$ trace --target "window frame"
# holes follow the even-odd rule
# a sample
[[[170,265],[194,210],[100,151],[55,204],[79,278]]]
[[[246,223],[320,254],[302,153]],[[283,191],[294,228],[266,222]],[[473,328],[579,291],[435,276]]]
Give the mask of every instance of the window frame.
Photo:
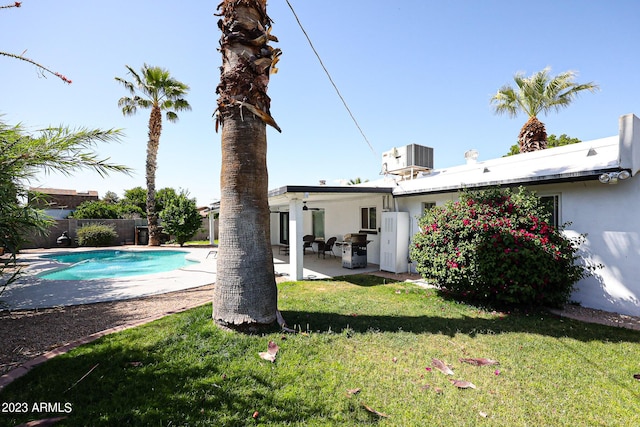
[[[360,206],[360,231],[369,233],[373,232],[377,232],[378,228],[377,223],[378,223],[377,206]],[[373,221],[373,228],[372,225],[372,219]],[[366,216],[364,215],[366,210]],[[365,217],[366,219],[366,225],[365,222]]]
[[[553,199],[553,204],[550,223],[554,228],[558,228],[562,225],[561,210],[561,193],[550,193],[546,194],[538,194],[541,204],[546,204],[544,199]]]

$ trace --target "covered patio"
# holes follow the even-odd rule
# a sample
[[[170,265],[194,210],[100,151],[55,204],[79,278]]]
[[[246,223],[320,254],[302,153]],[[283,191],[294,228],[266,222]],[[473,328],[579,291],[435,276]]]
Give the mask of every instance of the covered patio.
[[[390,208],[392,188],[388,186],[335,186],[319,185],[317,186],[285,186],[269,191],[269,204],[271,212],[271,242],[274,247],[274,258],[280,260],[282,264],[276,263],[276,272],[290,276],[292,281],[305,279],[310,275],[317,278],[337,276],[362,272],[379,271],[380,250],[379,227],[379,214]],[[350,269],[342,267],[340,245],[334,248],[335,258],[327,257],[318,259],[317,255],[303,249],[303,236],[313,234],[317,241],[323,241],[335,236],[338,243],[342,242],[345,236],[353,233],[367,233],[367,264],[365,268]],[[281,246],[286,246],[286,251],[280,251]]]
[[[277,277],[283,278],[286,280],[307,280],[324,279],[347,275],[377,272],[380,270],[379,265],[370,263],[364,268],[356,268],[352,269],[343,267],[339,247],[334,248],[335,257],[327,253],[325,258],[309,251],[304,255],[302,277],[298,278],[291,276],[292,267],[290,255],[280,254],[278,245],[273,247],[274,265],[274,269]]]

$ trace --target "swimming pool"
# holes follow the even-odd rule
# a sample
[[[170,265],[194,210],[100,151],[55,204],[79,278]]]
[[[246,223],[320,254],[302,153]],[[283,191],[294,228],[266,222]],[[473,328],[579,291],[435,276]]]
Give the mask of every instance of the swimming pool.
[[[139,251],[119,250],[98,250],[94,251],[43,255],[42,258],[51,259],[64,264],[70,264],[52,271],[40,274],[38,277],[49,280],[91,280],[109,278],[133,276],[172,271],[199,262],[186,259],[188,252],[175,250],[143,250]]]

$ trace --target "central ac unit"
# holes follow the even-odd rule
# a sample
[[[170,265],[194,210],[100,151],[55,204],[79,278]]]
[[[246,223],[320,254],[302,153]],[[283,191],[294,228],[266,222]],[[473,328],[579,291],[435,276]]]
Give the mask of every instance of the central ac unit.
[[[433,148],[414,144],[410,144],[405,146],[392,149],[382,154],[383,171],[391,173],[412,169],[417,171],[420,170],[429,170],[433,169]]]

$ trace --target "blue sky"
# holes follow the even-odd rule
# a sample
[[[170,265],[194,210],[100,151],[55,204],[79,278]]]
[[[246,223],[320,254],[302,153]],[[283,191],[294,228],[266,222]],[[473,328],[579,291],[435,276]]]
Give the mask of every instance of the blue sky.
[[[434,167],[440,168],[463,164],[465,150],[479,150],[479,161],[499,157],[509,151],[527,117],[495,116],[488,101],[500,86],[512,83],[515,72],[531,74],[550,65],[553,74],[568,70],[579,71],[577,82],[596,82],[602,90],[583,94],[567,109],[541,117],[549,134],[564,134],[586,140],[617,135],[619,115],[640,112],[640,59],[638,52],[640,3],[635,0],[545,0],[533,2],[510,0],[390,1],[370,0],[289,0],[373,148],[367,144],[339,99],[308,44],[285,0],[270,0],[268,11],[283,54],[269,85],[272,114],[284,132],[268,129],[269,188],[292,184],[316,185],[320,179],[332,184],[358,177],[371,180],[380,178],[382,152],[412,143],[434,147]],[[113,191],[122,196],[124,189],[145,185],[144,166],[147,136],[148,110],[131,117],[123,117],[116,101],[126,93],[115,81],[114,76],[126,77],[125,63],[138,70],[144,63],[168,68],[174,77],[192,87],[188,97],[193,111],[181,113],[178,123],[164,123],[158,159],[157,187],[184,188],[203,206],[219,198],[220,134],[215,133],[213,118],[221,58],[217,48],[220,35],[214,14],[218,1],[111,0],[106,2],[60,0],[52,1],[23,0],[21,8],[0,9],[1,51],[21,53],[74,80],[70,86],[51,76],[43,79],[33,65],[0,56],[2,68],[0,113],[8,124],[22,123],[30,129],[62,124],[73,127],[122,128],[126,135],[120,144],[99,145],[99,154],[136,169],[133,177],[116,174],[104,179],[89,171],[70,178],[55,174],[42,177],[31,185],[82,190]]]

